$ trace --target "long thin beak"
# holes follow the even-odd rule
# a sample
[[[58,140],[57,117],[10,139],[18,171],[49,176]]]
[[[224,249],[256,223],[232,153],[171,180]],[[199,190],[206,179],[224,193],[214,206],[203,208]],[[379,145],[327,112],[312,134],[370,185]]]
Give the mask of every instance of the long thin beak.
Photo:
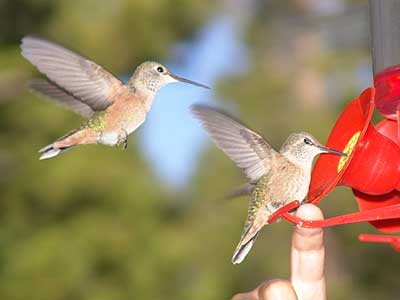
[[[171,73],[168,74],[173,78],[178,81],[187,83],[200,87],[207,89],[209,89],[211,88],[207,86],[190,80],[177,76]]]
[[[347,154],[333,149],[326,147],[321,145],[322,146],[318,146],[318,148],[322,149],[321,150],[325,152],[334,154],[342,156],[347,156]]]

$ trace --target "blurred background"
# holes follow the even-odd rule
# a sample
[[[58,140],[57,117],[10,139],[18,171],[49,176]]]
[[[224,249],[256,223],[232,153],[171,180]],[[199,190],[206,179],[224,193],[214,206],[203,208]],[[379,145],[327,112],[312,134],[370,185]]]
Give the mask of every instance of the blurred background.
[[[367,1],[325,0],[250,1],[246,0],[207,1],[201,0],[113,0],[52,1],[48,0],[0,0],[0,298],[11,300],[114,299],[229,299],[234,293],[251,289],[266,279],[289,277],[291,225],[283,222],[266,227],[247,259],[239,266],[231,265],[231,256],[240,236],[248,205],[247,197],[225,202],[219,198],[247,180],[237,167],[212,144],[187,110],[192,103],[207,103],[227,110],[267,138],[276,149],[292,131],[307,130],[324,143],[337,117],[346,104],[372,83]],[[158,94],[145,125],[132,135],[127,150],[102,146],[79,147],[49,161],[39,161],[37,150],[81,124],[79,117],[31,94],[26,88],[27,80],[41,75],[20,55],[19,42],[25,34],[35,34],[58,42],[83,54],[126,80],[141,61],[152,59],[163,62],[175,73],[211,86],[214,90],[206,91],[184,84],[169,85]],[[328,295],[330,299],[398,299],[400,294],[398,279],[399,256],[387,245],[358,243],[357,233],[375,232],[367,223],[334,228],[326,230]],[[358,210],[349,188],[342,188],[336,190],[320,204],[327,217]]]

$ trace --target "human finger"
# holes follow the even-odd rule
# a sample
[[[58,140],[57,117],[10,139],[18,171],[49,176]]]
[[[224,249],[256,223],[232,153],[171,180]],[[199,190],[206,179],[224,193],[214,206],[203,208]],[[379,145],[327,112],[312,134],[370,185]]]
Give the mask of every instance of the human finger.
[[[325,251],[323,241],[323,230],[320,228],[300,228],[296,227],[293,234],[292,241],[291,264],[291,282],[299,298],[299,299],[318,300],[326,300],[326,285],[324,273],[324,267]],[[305,204],[298,208],[296,215],[301,218],[307,220],[319,220],[323,219],[322,211],[316,206],[312,204]]]

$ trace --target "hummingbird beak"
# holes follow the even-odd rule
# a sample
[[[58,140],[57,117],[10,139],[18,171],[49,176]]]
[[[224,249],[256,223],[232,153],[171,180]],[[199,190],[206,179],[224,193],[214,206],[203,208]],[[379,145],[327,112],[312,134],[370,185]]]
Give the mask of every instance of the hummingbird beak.
[[[187,83],[200,87],[207,89],[209,89],[211,88],[207,86],[190,80],[188,79],[183,78],[175,75],[171,73],[169,73],[169,76],[176,80],[177,81]]]
[[[323,152],[330,153],[337,155],[343,156],[347,156],[347,154],[330,148],[320,145],[317,147],[323,151]]]

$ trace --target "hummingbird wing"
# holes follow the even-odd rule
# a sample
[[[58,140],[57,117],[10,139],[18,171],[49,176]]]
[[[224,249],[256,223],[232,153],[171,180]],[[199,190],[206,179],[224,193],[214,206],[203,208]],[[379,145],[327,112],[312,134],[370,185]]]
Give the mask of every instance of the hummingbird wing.
[[[71,94],[55,84],[47,80],[41,79],[36,79],[29,82],[29,87],[35,92],[55,102],[61,106],[70,110],[84,117],[91,117],[95,112],[89,106],[82,102]]]
[[[254,183],[247,183],[243,185],[234,190],[230,193],[225,196],[224,199],[228,200],[239,197],[247,195],[251,195],[254,190],[256,186],[256,184]]]
[[[251,130],[227,115],[209,107],[198,105],[193,105],[191,110],[195,118],[199,119],[203,126],[209,134],[217,146],[235,162],[237,166],[243,169],[246,175],[252,182],[256,182],[260,177],[268,172],[270,168],[270,161],[277,153],[262,136]]]
[[[123,88],[124,84],[117,78],[97,64],[57,44],[39,38],[27,36],[23,38],[21,46],[22,51],[21,54],[34,65],[53,82],[74,96],[82,102],[86,104],[95,111],[100,111],[106,109],[112,102],[111,98],[119,88]]]

